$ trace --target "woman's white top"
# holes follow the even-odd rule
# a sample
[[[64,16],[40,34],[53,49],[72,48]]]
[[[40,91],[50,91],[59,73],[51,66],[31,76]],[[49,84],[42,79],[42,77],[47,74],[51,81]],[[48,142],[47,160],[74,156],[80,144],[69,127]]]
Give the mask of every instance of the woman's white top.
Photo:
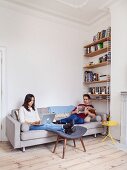
[[[21,123],[25,123],[25,121],[30,122],[40,121],[40,118],[37,110],[35,107],[35,112],[31,107],[30,111],[27,111],[24,107],[23,105],[21,108],[20,106],[19,113],[19,119]]]

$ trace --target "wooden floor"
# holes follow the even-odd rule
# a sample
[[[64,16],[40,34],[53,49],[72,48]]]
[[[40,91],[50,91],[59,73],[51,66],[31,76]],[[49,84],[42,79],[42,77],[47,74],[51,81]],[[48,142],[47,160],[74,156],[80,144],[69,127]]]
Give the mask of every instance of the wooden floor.
[[[44,145],[35,146],[27,148],[25,153],[24,151],[24,153],[18,149],[17,150],[13,150],[11,146],[8,142],[1,142],[0,145],[0,170],[18,170],[16,169],[25,170],[29,170],[27,169],[34,170],[86,170],[84,169],[91,170],[127,170],[127,152],[121,151],[117,149],[114,145],[112,145],[110,141],[102,142],[102,136],[97,136],[97,138],[92,137],[94,136],[91,136],[87,137],[83,137],[87,152],[83,152],[83,149],[81,144],[80,141],[76,141],[76,148],[73,147],[73,142],[69,140],[66,150],[65,155],[65,159],[61,159],[62,153],[62,143],[59,143],[59,144],[56,149],[56,153],[54,155],[52,152],[53,146],[54,148],[54,143],[52,143]]]

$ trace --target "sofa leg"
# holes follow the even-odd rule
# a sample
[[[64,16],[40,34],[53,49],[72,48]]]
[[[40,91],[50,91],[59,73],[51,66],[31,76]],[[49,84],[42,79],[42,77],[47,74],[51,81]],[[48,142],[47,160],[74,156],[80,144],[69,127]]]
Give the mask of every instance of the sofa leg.
[[[95,139],[96,138],[96,134],[94,134]]]
[[[25,152],[25,147],[22,147],[22,152]]]

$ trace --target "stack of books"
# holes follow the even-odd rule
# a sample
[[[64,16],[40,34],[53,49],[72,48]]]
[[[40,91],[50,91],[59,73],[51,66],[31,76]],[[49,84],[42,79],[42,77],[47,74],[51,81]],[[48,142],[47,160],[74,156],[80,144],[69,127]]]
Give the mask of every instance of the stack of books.
[[[101,30],[103,31],[99,32],[94,36],[93,37],[93,41],[96,41],[106,37],[111,37],[111,27],[109,27],[105,30]]]
[[[109,90],[109,86],[103,86],[99,87],[89,87],[88,92],[90,94],[109,94],[110,93]]]
[[[85,71],[84,74],[84,81],[87,82],[98,81],[99,79],[99,74],[97,73],[92,72],[94,71]]]

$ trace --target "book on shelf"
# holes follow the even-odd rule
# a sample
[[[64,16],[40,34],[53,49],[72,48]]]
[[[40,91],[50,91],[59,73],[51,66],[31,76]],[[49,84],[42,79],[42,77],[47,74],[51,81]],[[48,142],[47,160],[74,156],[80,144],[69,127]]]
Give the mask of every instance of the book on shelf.
[[[85,82],[89,82],[98,81],[99,79],[99,74],[97,73],[92,72],[94,71],[85,71],[84,74],[84,80]]]
[[[104,56],[99,57],[99,63],[106,62],[106,61],[110,62],[111,60],[111,52],[107,52],[109,53],[102,55]]]
[[[97,41],[98,40],[102,39],[106,37],[111,37],[111,27],[109,27],[105,30],[101,30],[103,31],[99,32],[94,36],[93,37],[93,42]]]
[[[103,95],[107,95],[105,94],[109,95],[110,93],[109,88],[110,90],[110,86],[98,86],[96,87],[89,87],[88,90],[88,94],[94,94]]]
[[[86,49],[85,53],[88,54],[101,49],[104,48],[108,48],[110,51],[111,46],[111,42],[108,38],[107,42],[105,39],[104,42],[100,42],[97,44],[96,44],[86,47]],[[105,30],[101,30],[103,31],[99,32],[94,36],[93,37],[93,42],[95,42],[102,39],[107,37],[111,37],[111,27],[109,27]]]
[[[110,81],[110,75],[100,75],[97,73],[92,72],[94,71],[85,71],[84,74],[84,81],[87,83],[91,83],[89,82],[93,83],[91,82],[104,81]]]

